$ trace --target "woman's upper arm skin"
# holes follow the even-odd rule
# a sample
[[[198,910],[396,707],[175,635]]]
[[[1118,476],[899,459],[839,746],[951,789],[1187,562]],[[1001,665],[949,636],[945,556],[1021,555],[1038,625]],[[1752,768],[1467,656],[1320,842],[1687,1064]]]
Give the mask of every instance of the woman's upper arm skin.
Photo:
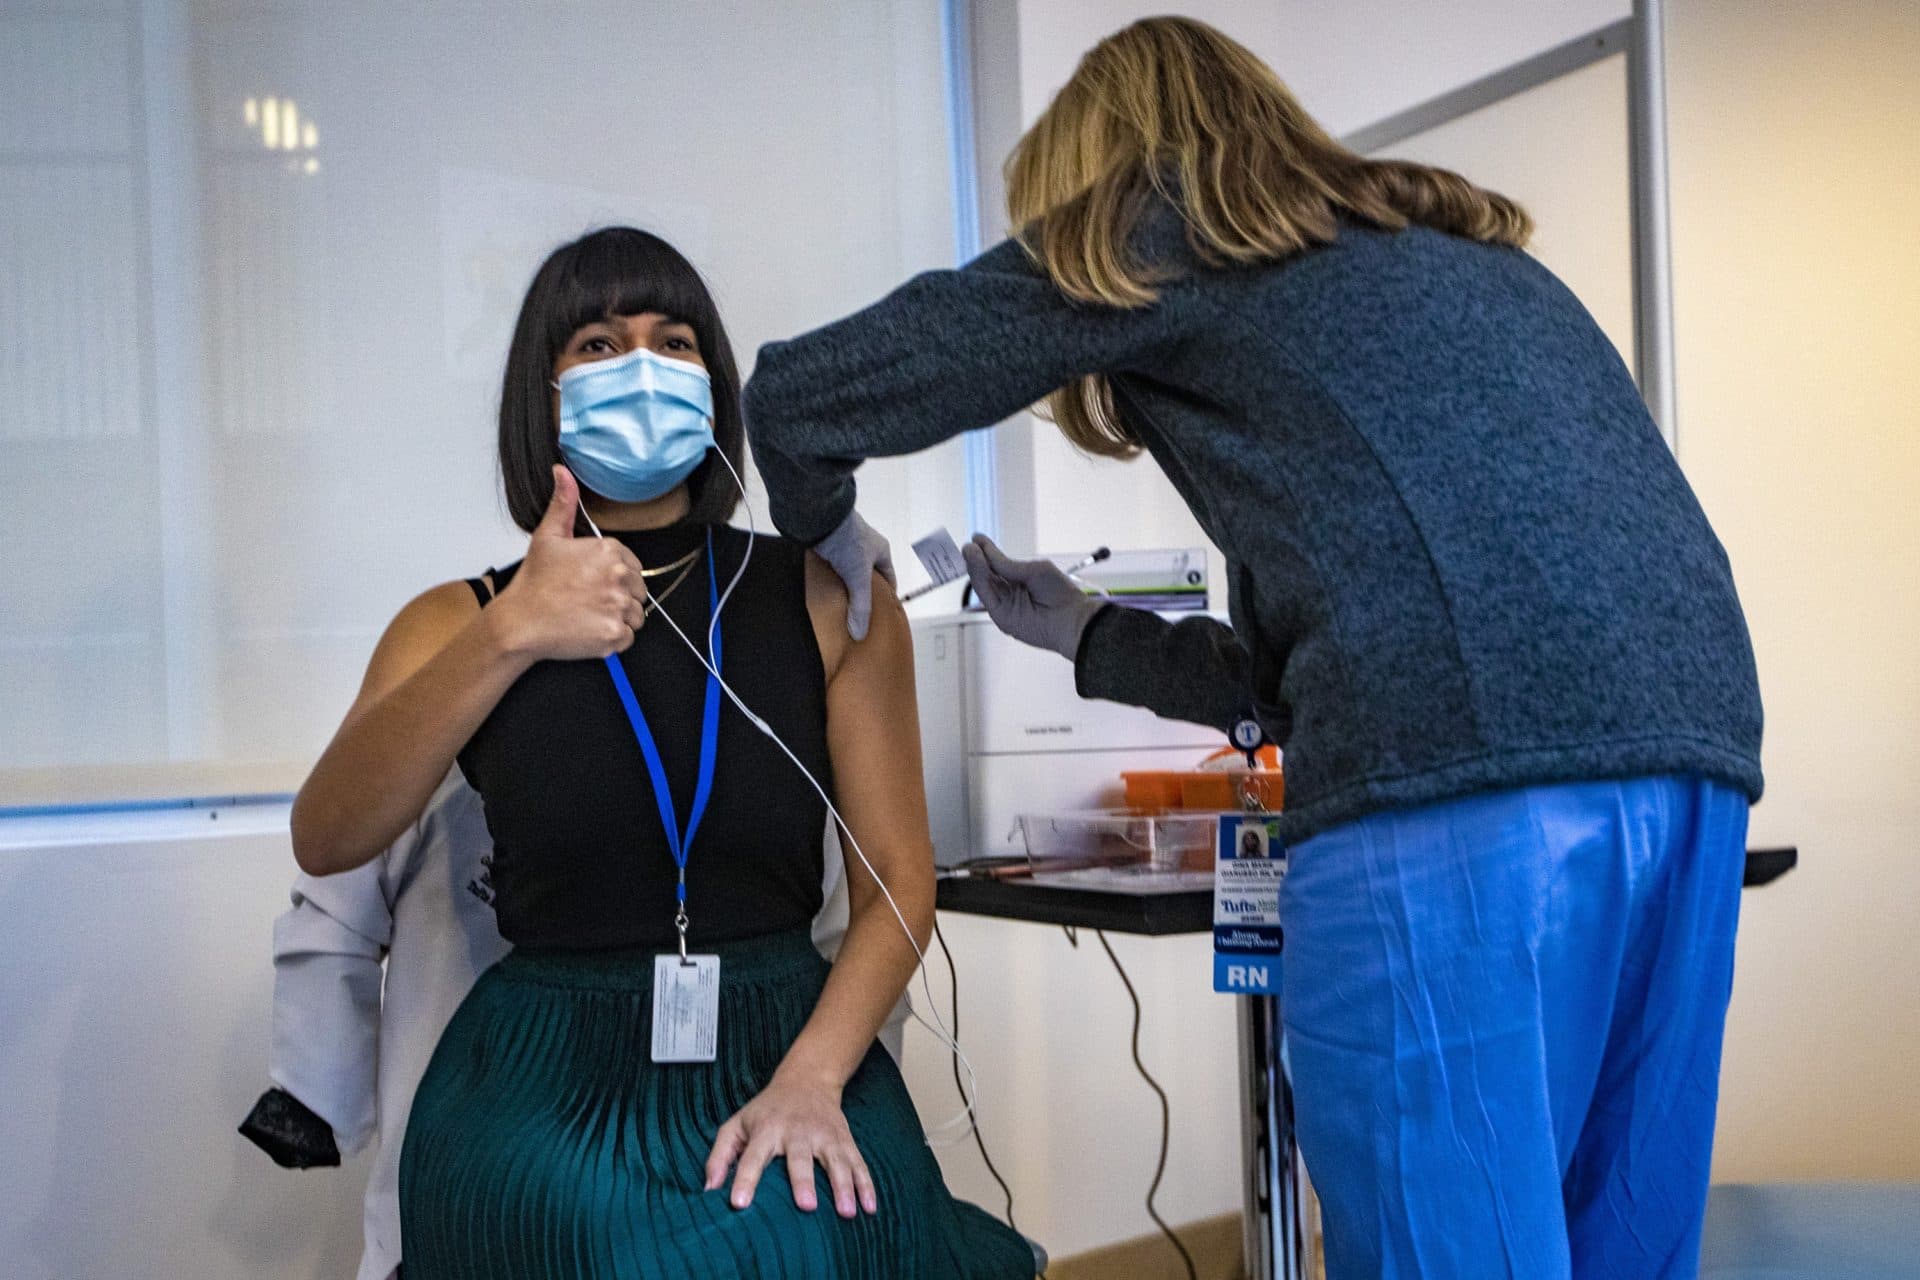
[[[827,681],[831,685],[852,643],[846,623],[850,595],[838,574],[817,554],[809,552],[804,556],[806,601]]]
[[[828,743],[837,790],[836,803],[862,850],[905,909],[910,898],[932,908],[933,862],[922,770],[910,624],[892,588],[876,576],[871,627],[865,641],[846,640],[844,594],[837,618],[829,610],[815,609],[816,628],[838,637],[843,651],[828,671]],[[848,858],[848,886],[855,895],[871,894],[873,886],[858,857]]]
[[[355,700],[344,719],[349,721],[405,682],[438,654],[481,610],[467,584],[457,581],[440,584],[412,600],[395,616],[377,644]]]

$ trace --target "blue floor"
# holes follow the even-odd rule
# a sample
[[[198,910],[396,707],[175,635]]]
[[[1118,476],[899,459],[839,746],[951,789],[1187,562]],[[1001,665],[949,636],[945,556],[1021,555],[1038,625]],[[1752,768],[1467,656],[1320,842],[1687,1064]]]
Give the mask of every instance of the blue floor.
[[[1920,1280],[1920,1184],[1842,1183],[1722,1185],[1711,1192],[1702,1252],[1701,1280]]]

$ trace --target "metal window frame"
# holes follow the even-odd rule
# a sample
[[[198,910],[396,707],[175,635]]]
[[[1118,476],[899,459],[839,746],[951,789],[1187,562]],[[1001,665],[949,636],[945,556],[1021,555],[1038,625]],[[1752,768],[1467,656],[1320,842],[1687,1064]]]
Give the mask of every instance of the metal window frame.
[[[1593,31],[1347,134],[1341,141],[1356,152],[1373,153],[1546,84],[1614,55],[1627,58],[1629,160],[1635,376],[1650,412],[1669,448],[1678,451],[1676,402],[1664,44],[1665,0],[1635,0],[1631,16]]]
[[[975,82],[976,5],[973,0],[941,0],[940,10],[948,125],[948,136],[956,260],[962,264],[978,255],[985,247],[982,230],[983,204]],[[967,514],[973,529],[997,538],[1000,534],[999,461],[994,427],[968,432],[963,438]]]

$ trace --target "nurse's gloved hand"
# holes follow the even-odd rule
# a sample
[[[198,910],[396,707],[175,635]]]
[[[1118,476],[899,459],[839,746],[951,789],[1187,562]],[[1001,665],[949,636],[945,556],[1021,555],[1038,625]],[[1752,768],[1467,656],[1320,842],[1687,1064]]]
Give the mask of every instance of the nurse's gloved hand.
[[[848,630],[854,641],[863,640],[868,632],[872,605],[872,576],[877,573],[897,585],[888,541],[854,511],[850,511],[839,527],[812,548],[835,572],[849,591]]]
[[[1082,632],[1104,603],[1087,597],[1082,588],[1048,559],[1021,561],[1010,558],[982,533],[961,549],[973,588],[996,625],[1008,635],[1032,646],[1055,651],[1071,661],[1076,658]]]

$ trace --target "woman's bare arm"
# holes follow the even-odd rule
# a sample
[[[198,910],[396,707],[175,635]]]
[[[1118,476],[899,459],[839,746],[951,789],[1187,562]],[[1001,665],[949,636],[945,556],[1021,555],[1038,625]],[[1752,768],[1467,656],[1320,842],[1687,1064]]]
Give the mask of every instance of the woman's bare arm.
[[[825,1166],[840,1214],[877,1210],[873,1183],[838,1110],[843,1087],[860,1065],[913,974],[933,926],[935,880],[922,777],[910,631],[907,618],[891,588],[876,575],[871,629],[863,642],[850,642],[845,628],[846,592],[829,568],[809,559],[808,596],[828,673],[828,743],[837,789],[836,803],[854,839],[844,840],[850,898],[850,925],[817,1006],[765,1091],[722,1129],[708,1166],[708,1186],[716,1189],[737,1160],[731,1200],[737,1208],[750,1204],[761,1173],[772,1159],[785,1154],[796,1205],[815,1208],[813,1164]],[[873,874],[877,872],[901,912],[897,918]],[[857,840],[871,871],[852,847]]]
[[[931,939],[935,894],[934,861],[925,800],[910,626],[893,590],[876,577],[872,626],[864,642],[848,642],[842,622],[832,621],[842,655],[828,687],[828,744],[838,791],[835,802],[872,870],[843,838],[850,900],[849,927],[814,1017],[789,1052],[781,1069],[843,1084],[860,1063],[918,967],[918,953]],[[845,601],[839,581],[820,565],[830,599]],[[901,913],[898,918],[874,878],[877,871]]]
[[[390,625],[374,653],[358,697],[294,801],[291,824],[294,854],[302,870],[318,876],[351,869],[378,855],[416,819],[462,747],[504,693],[531,662],[526,654],[514,652],[490,611],[482,611],[464,583],[453,582],[435,588],[408,604]]]
[[[629,550],[615,541],[572,537],[578,487],[566,469],[556,466],[554,495],[511,585],[484,611],[463,583],[444,584],[414,600],[396,617],[377,648],[359,696],[296,798],[292,814],[293,849],[301,870],[319,876],[360,866],[382,852],[419,814],[459,752],[514,681],[539,659],[597,658],[626,649],[644,618],[645,588],[640,565]]]

